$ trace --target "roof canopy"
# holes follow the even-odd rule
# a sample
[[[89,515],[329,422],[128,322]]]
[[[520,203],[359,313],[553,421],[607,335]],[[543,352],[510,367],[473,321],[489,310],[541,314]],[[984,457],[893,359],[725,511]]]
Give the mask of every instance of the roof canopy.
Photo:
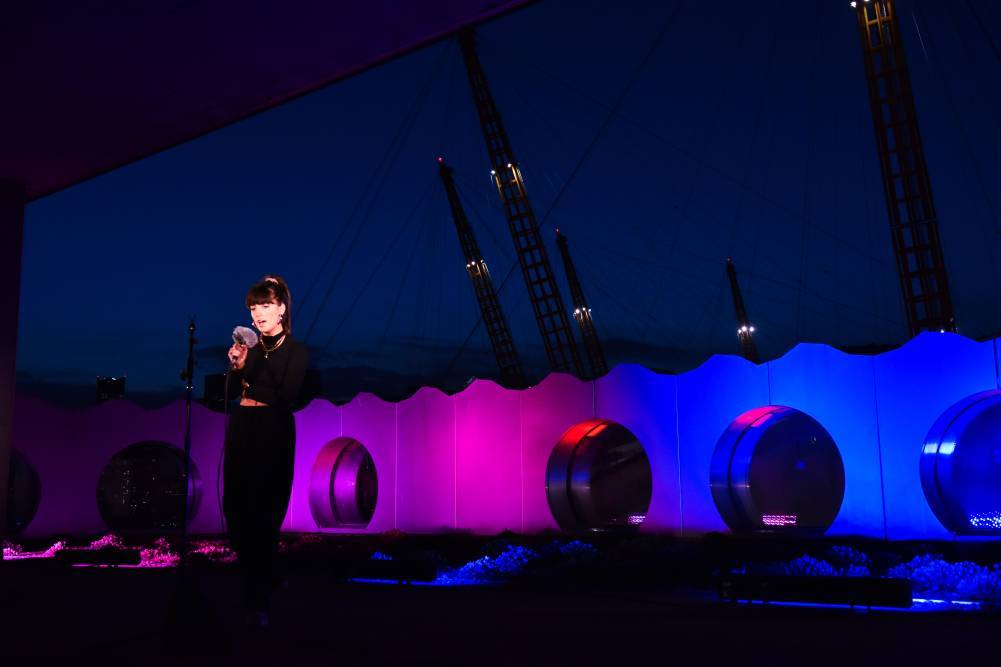
[[[154,3],[117,0],[74,2],[63,0],[34,0],[11,5],[5,26],[0,26],[0,41],[13,45],[13,61],[0,62],[4,101],[0,108],[0,178],[23,183],[30,201],[190,139],[363,70],[461,28],[526,4],[528,0],[355,0],[300,0],[296,2],[167,0]]]

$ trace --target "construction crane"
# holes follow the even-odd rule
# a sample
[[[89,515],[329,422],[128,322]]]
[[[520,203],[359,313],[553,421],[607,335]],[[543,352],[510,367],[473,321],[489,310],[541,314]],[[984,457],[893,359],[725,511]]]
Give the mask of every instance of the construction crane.
[[[754,363],[761,363],[753,336],[755,329],[748,316],[739,285],[735,265],[730,257],[726,262],[726,270],[730,285],[737,323],[737,333],[740,344],[741,355],[746,359]]]
[[[910,336],[926,331],[955,331],[955,319],[938,229],[938,225],[907,63],[892,0],[859,0],[850,3],[857,15],[864,57],[864,64],[892,237]]]
[[[557,245],[560,251],[574,308],[573,315],[579,327],[592,378],[597,378],[607,373],[608,369],[605,356],[596,331],[589,306],[569,252],[567,237],[556,230]]]
[[[527,384],[521,362],[498,298],[489,270],[481,252],[473,230],[465,213],[455,185],[452,169],[446,165],[444,157],[440,155],[437,159],[440,176],[443,182],[465,261],[465,267],[470,279],[500,372],[501,384],[511,388],[524,388]]]
[[[581,359],[574,340],[567,315],[525,186],[523,177],[478,56],[473,32],[468,29],[459,33],[459,42],[491,165],[491,173],[503,204],[518,259],[551,369],[582,376]]]

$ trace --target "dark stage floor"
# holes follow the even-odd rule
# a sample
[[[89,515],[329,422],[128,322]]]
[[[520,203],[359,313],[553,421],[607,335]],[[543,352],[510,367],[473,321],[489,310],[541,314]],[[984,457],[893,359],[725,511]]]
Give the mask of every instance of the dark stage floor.
[[[332,574],[300,569],[290,572],[289,587],[277,602],[267,631],[244,631],[238,604],[238,573],[230,566],[203,566],[191,575],[205,602],[185,609],[184,638],[176,625],[168,622],[168,608],[178,578],[174,570],[75,569],[4,564],[1,586],[4,655],[84,656],[108,664],[325,664],[356,665],[406,664],[521,665],[550,664],[676,664],[681,655],[710,666],[732,659],[747,664],[827,663],[860,664],[955,664],[962,656],[987,656],[1001,646],[1001,619],[993,614],[893,612],[719,603],[709,591],[630,586],[616,590],[535,583],[530,587],[447,587],[376,585],[344,582]]]

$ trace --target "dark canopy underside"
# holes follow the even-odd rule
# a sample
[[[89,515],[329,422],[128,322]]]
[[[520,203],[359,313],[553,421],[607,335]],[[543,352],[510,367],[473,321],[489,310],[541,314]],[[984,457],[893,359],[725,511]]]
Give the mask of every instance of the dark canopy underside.
[[[22,183],[30,201],[200,135],[387,60],[461,28],[526,4],[528,0],[356,0],[302,0],[297,2],[166,0],[154,3],[119,0],[96,1],[36,0],[11,4],[0,21],[0,42],[11,57],[0,58],[0,78],[4,87],[0,109],[0,178]]]

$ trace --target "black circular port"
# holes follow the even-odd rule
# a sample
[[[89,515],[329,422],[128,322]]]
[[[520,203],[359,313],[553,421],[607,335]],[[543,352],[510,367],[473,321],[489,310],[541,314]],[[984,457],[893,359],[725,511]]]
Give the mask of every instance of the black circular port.
[[[41,490],[41,485],[39,477],[36,471],[20,453],[12,450],[9,464],[8,485],[8,497],[7,534],[13,536],[20,534],[30,523],[34,517],[40,504]]]
[[[100,515],[112,530],[147,531],[180,528],[184,511],[185,496],[183,479],[184,461],[183,450],[164,442],[146,441],[130,445],[113,456],[100,475],[97,491],[97,501]],[[200,497],[197,468],[192,460],[188,499],[188,523],[193,518],[198,508]]]

